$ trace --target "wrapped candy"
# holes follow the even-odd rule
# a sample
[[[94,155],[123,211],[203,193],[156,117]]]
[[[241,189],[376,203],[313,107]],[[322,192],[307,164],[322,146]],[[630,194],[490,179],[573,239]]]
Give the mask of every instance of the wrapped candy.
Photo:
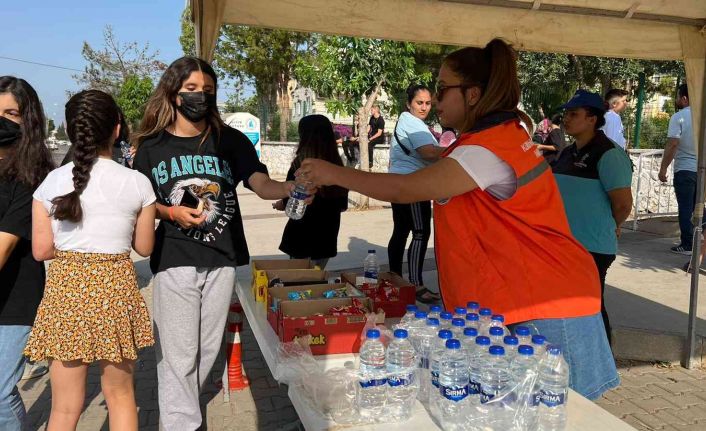
[[[335,316],[358,315],[365,315],[368,311],[359,299],[353,298],[351,301],[351,305],[335,307],[330,308],[329,314]]]
[[[312,290],[305,290],[303,291],[293,291],[288,293],[288,299],[291,300],[303,300],[310,299],[312,295]]]
[[[342,288],[334,289],[326,291],[323,294],[324,297],[328,299],[335,298],[344,298],[349,296],[345,287]]]

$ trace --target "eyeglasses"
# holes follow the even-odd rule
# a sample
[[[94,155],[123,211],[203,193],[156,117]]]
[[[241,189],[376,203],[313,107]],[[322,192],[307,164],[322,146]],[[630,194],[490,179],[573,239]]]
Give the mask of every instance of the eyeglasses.
[[[443,101],[442,100],[447,90],[455,88],[460,88],[464,89],[469,88],[466,84],[453,85],[445,86],[438,83],[435,86],[435,95],[437,102]]]

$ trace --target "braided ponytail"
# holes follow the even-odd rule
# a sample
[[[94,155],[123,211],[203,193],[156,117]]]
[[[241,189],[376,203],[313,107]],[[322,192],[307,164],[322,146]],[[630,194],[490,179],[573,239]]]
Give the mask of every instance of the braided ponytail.
[[[67,194],[53,199],[51,214],[56,220],[65,220],[75,223],[81,222],[83,215],[80,200],[80,195],[85,189],[90,178],[90,171],[99,154],[112,144],[113,131],[120,120],[119,108],[111,96],[98,90],[87,90],[76,94],[66,104],[67,133],[73,146],[73,160],[74,166],[72,170],[74,190]]]

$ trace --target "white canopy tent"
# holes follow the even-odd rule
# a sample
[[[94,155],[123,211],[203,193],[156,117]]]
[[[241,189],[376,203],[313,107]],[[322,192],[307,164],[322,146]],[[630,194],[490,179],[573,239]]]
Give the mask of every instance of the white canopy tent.
[[[465,46],[484,46],[491,38],[502,37],[521,50],[601,56],[663,60],[684,60],[686,70],[697,149],[706,148],[706,133],[699,126],[703,121],[706,80],[706,0],[385,0],[190,0],[196,32],[198,54],[209,61],[212,57],[221,24],[234,24],[332,34]],[[692,279],[689,325],[683,365],[691,368],[694,358],[696,309],[698,286],[698,270]],[[699,151],[699,170],[697,220],[702,217],[706,161],[704,151]],[[692,267],[698,267],[697,256],[701,242],[696,240]],[[694,235],[700,235],[702,229],[698,226]]]

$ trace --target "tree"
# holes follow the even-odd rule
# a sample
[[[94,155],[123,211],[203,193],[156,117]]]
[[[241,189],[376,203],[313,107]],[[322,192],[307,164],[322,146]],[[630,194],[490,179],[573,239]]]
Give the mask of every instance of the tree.
[[[136,126],[143,116],[145,107],[148,100],[154,89],[153,83],[151,77],[139,77],[135,75],[131,75],[126,80],[121,87],[116,97],[116,101],[122,110],[128,123],[132,126]]]
[[[237,91],[230,94],[228,98],[225,103],[225,111],[230,113],[239,112],[247,112],[253,115],[258,116],[258,100],[256,94],[248,98],[244,98],[241,91]]]
[[[73,75],[78,84],[88,89],[98,89],[115,96],[119,93],[122,86],[130,76],[135,76],[141,79],[146,77],[154,78],[168,66],[158,59],[159,50],[151,51],[149,45],[139,46],[137,42],[122,43],[118,41],[111,26],[106,26],[104,33],[104,45],[102,49],[94,49],[89,43],[84,41],[82,55],[88,63],[81,74]]]
[[[53,119],[48,119],[47,124],[47,130],[48,134],[52,134],[50,133],[55,130],[55,123]]]
[[[293,67],[296,60],[301,54],[310,48],[313,35],[275,29],[268,29],[234,25],[226,25],[222,27],[215,51],[213,65],[221,76],[233,79],[240,83],[251,83],[255,87],[261,111],[270,112],[279,111],[280,119],[279,135],[281,140],[286,140],[287,126],[291,118],[291,92],[295,89],[290,86],[290,81],[293,77]],[[180,39],[184,53],[193,54],[195,50],[194,34],[190,11],[187,9],[182,16],[182,33]]]
[[[61,123],[57,129],[56,135],[56,139],[61,140],[68,140],[68,136],[67,136],[64,123]]]
[[[361,169],[369,170],[367,154],[368,150],[368,138],[365,132],[370,111],[377,100],[383,87],[390,95],[406,87],[414,79],[429,80],[430,76],[415,76],[415,46],[410,43],[337,36],[323,36],[319,41],[315,51],[298,61],[295,72],[299,80],[305,85],[311,87],[320,95],[332,97],[326,104],[329,111],[334,114],[339,113],[352,114],[358,112],[359,118]],[[368,197],[361,196],[359,207],[366,208],[368,204]]]

